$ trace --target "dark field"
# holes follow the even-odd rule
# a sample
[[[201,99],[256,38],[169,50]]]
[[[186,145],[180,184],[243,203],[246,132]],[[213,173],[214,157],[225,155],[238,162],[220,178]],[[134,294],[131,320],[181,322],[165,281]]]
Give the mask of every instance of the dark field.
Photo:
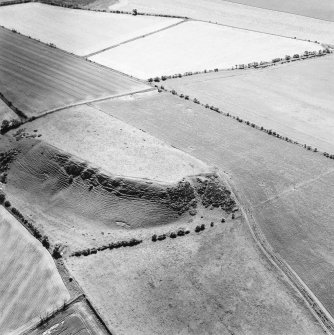
[[[120,95],[147,89],[149,87],[138,81],[66,53],[7,30],[0,27],[0,91],[16,107],[29,117],[40,115],[51,110],[87,101]]]
[[[138,97],[131,101],[122,100],[105,102],[97,104],[99,108],[179,148],[208,163],[216,166],[228,173],[238,193],[246,200],[244,206],[251,211],[258,222],[269,242],[298,274],[330,312],[334,313],[333,295],[334,265],[333,248],[334,230],[333,226],[334,216],[333,204],[334,184],[334,162],[325,158],[319,154],[307,151],[299,147],[280,140],[195,104],[167,94],[161,94],[147,98]]]
[[[288,12],[294,14],[312,17],[314,18],[332,21],[334,21],[334,2],[331,0],[293,0],[295,1],[287,0],[229,0],[229,2],[239,3],[240,4],[268,9],[278,11]]]

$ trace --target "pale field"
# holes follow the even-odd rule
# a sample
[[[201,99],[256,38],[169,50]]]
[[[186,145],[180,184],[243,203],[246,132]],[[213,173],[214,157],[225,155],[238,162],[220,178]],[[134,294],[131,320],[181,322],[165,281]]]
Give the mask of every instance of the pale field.
[[[281,11],[299,15],[307,16],[319,19],[334,21],[334,2],[331,0],[321,0],[321,3],[317,0],[296,0],[292,1],[288,0],[282,0],[278,1],[274,0],[229,0],[229,2],[237,3],[245,5],[258,7],[267,9]]]
[[[0,98],[0,126],[3,120],[9,120],[18,119],[18,117]]]
[[[313,153],[278,139],[200,106],[168,94],[162,94],[155,97],[142,97],[138,95],[133,101],[112,101],[95,104],[102,110],[134,126],[142,129],[153,135],[211,165],[217,166],[228,174],[238,193],[244,200],[244,207],[250,210],[265,234],[269,242],[298,274],[330,312],[334,314],[333,298],[334,290],[331,280],[334,269],[334,261],[331,256],[333,251],[331,242],[334,238],[334,232],[332,223],[334,219],[333,202],[334,187],[333,182],[334,168],[333,161],[325,158],[320,154]],[[297,197],[299,201],[287,202],[287,195]],[[279,202],[280,206],[276,205],[275,200]]]
[[[0,239],[1,251],[0,274],[0,294],[1,298],[0,305],[0,330],[1,334],[16,333],[19,329],[23,330],[28,324],[39,321],[39,317],[61,306],[63,302],[69,300],[69,294],[63,283],[51,256],[37,240],[12,216],[0,205]]]
[[[323,334],[322,330],[310,313],[301,303],[294,292],[283,283],[282,279],[260,254],[253,241],[246,225],[240,217],[234,220],[229,219],[224,223],[220,223],[220,217],[213,211],[208,211],[210,216],[205,219],[206,229],[199,234],[194,233],[195,222],[187,225],[191,229],[191,233],[185,237],[157,242],[146,241],[138,247],[101,252],[97,254],[78,258],[74,257],[65,259],[67,267],[82,287],[90,300],[107,324],[112,334],[200,334],[234,335],[245,334],[263,335],[294,334]],[[215,227],[209,227],[210,221],[215,221]]]
[[[312,51],[319,50],[320,46],[312,43],[233,28],[201,22],[190,21],[150,36],[120,46],[90,57],[93,61],[139,78],[146,79],[157,76],[194,71],[201,71],[205,69],[224,68],[230,68],[238,64],[245,64],[257,61],[271,61],[273,58],[302,53],[306,50]]]
[[[282,135],[327,152],[334,153],[334,100],[333,96],[334,88],[334,56],[330,56],[268,68],[263,70],[237,71],[228,71],[216,73],[204,74],[165,81],[163,85],[170,90],[174,89],[179,93],[187,94],[192,98],[196,97],[202,103],[217,106],[223,111],[254,123],[267,129],[272,129]]]
[[[120,0],[119,4],[111,5],[109,9],[131,10],[135,7],[139,12],[159,13],[178,15],[185,16],[196,19],[210,21],[242,28],[256,30],[268,33],[319,41],[325,43],[334,43],[334,23],[316,19],[285,13],[247,6],[220,0],[196,0],[196,2],[187,0]],[[276,1],[278,5],[282,1]],[[321,6],[318,0],[317,5]],[[290,2],[295,4],[295,1]]]
[[[140,36],[176,23],[181,20],[175,19],[113,14],[71,9],[59,7],[38,3],[28,3],[16,5],[0,7],[0,23],[7,28],[14,29],[23,34],[40,40],[45,43],[54,43],[58,48],[83,56],[111,46],[132,38]]]
[[[44,141],[66,152],[105,170],[110,174],[143,179],[154,180],[166,183],[177,182],[185,176],[209,172],[209,167],[199,160],[167,145],[163,142],[142,131],[91,107],[85,105],[64,110],[39,119],[32,123],[28,123],[23,127],[31,134],[36,128]],[[147,94],[159,94],[155,92]]]
[[[23,112],[29,117],[40,115],[48,111],[97,99],[121,95],[143,90],[150,89],[148,85],[98,65],[35,41],[22,35],[16,34],[6,29],[0,28],[0,91],[12,104]]]

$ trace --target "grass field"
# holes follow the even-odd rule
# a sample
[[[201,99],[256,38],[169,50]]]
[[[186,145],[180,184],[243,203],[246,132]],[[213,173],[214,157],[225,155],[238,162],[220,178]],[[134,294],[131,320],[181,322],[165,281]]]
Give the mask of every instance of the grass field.
[[[99,108],[187,152],[209,164],[217,166],[228,173],[237,190],[247,201],[245,207],[250,209],[271,244],[306,283],[330,312],[334,315],[334,306],[331,298],[334,293],[331,281],[334,263],[331,257],[334,234],[331,223],[334,219],[332,195],[334,191],[333,176],[334,170],[333,161],[326,159],[322,156],[285,142],[192,103],[168,94],[162,94],[155,97],[139,97],[132,101],[112,101],[96,104]],[[300,201],[287,202],[288,197],[297,197]]]
[[[24,127],[27,132],[32,134],[36,128],[44,141],[70,154],[101,168],[111,174],[115,175],[159,181],[166,183],[176,182],[185,176],[208,172],[208,166],[195,158],[171,147],[159,140],[106,114],[88,106],[81,106],[64,110],[39,119],[31,123],[27,123]],[[148,94],[157,94],[156,91]]]
[[[78,10],[46,5],[38,3],[23,4],[1,7],[0,10],[0,21],[3,26],[10,29],[14,29],[23,34],[40,40],[46,43],[52,43],[61,49],[83,56],[130,39],[140,36],[176,23],[180,21],[179,19],[125,15]],[[48,22],[47,26],[44,22]]]
[[[1,124],[3,120],[7,120],[18,119],[17,115],[1,100],[0,101],[0,124]]]
[[[278,1],[274,0],[229,0],[229,2],[268,9],[273,10],[287,12],[294,14],[306,16],[325,20],[334,21],[334,5],[333,1],[329,0],[323,0],[320,2],[316,0],[296,0],[298,1],[282,0]]]
[[[206,23],[200,22],[187,22],[172,28],[120,46],[89,58],[93,61],[143,79],[157,76],[194,71],[201,71],[205,69],[224,68],[230,68],[238,64],[245,64],[257,61],[270,61],[275,58],[287,55],[300,54],[307,50],[311,51],[318,50],[320,46],[316,44],[264,34]]]
[[[174,89],[179,93],[187,94],[192,98],[196,97],[201,102],[218,107],[224,111],[254,123],[267,129],[272,129],[283,135],[321,150],[334,153],[334,119],[333,102],[334,82],[327,79],[334,77],[334,57],[331,55],[327,57],[314,59],[303,62],[296,62],[263,70],[224,72],[204,74],[166,81],[163,85],[169,89]]]
[[[334,23],[300,16],[286,13],[274,12],[269,10],[241,5],[235,3],[219,0],[196,0],[196,2],[191,2],[188,0],[161,0],[158,2],[155,0],[120,0],[119,4],[110,6],[110,9],[116,8],[122,10],[131,10],[134,8],[141,12],[172,14],[186,16],[196,19],[217,22],[223,24],[235,26],[242,28],[256,30],[276,34],[304,39],[316,40],[325,43],[330,43],[334,44]],[[301,1],[290,1],[292,7]],[[321,5],[317,1],[316,4],[321,9],[323,5],[321,0]],[[304,8],[310,1],[305,0],[303,4]],[[276,5],[279,6],[283,1],[275,1]],[[328,0],[325,4],[332,2]],[[261,1],[267,3],[270,1]],[[330,9],[327,14],[330,15]],[[315,4],[315,0],[311,2]]]
[[[316,324],[308,310],[301,306],[294,293],[288,289],[270,268],[259,254],[252,241],[247,227],[241,218],[221,223],[214,210],[208,211],[211,215],[204,231],[197,235],[193,230],[193,224],[188,224],[192,232],[187,236],[155,243],[148,241],[135,248],[107,251],[86,257],[66,259],[66,264],[108,325],[113,334],[218,334],[222,335],[239,334],[260,335],[297,334],[321,334],[322,330]],[[216,222],[214,227],[209,226],[210,221]]]
[[[148,86],[137,81],[79,58],[50,47],[4,29],[0,27],[0,43],[1,47],[0,60],[0,90],[9,101],[28,116],[40,115],[50,110],[86,101],[123,94],[140,90],[145,90]]]
[[[25,325],[29,324],[33,321],[38,322],[40,317],[60,306],[70,297],[58,273],[55,265],[50,255],[38,241],[33,237],[2,206],[0,206],[0,239],[1,251],[0,274],[0,294],[1,298],[0,305],[0,330],[1,334],[6,334],[19,329],[24,329]]]

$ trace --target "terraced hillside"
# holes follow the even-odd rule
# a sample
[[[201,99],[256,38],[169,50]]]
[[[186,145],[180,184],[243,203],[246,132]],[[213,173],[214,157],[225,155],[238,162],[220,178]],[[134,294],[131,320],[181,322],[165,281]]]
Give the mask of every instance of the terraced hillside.
[[[1,48],[0,59],[0,91],[13,105],[27,116],[37,116],[54,109],[91,100],[101,99],[147,89],[146,85],[134,79],[129,78],[118,73],[88,62],[83,59],[74,56],[5,29],[0,28],[0,44]]]
[[[55,265],[50,255],[42,245],[11,215],[5,210],[3,206],[0,206],[0,239],[1,251],[0,274],[0,334],[6,334],[11,333],[20,329],[22,330],[33,321],[38,322],[40,317],[44,317],[47,313],[62,306],[63,303],[69,299],[69,295],[58,273]]]
[[[333,176],[334,170],[333,161],[325,158],[321,154],[308,151],[304,149],[276,138],[207,109],[169,94],[157,94],[156,96],[136,98],[130,101],[111,101],[97,104],[98,108],[134,126],[138,127],[212,165],[218,166],[230,175],[241,198],[245,209],[249,209],[260,226],[269,242],[277,253],[281,255],[298,274],[330,312],[334,314],[332,282],[333,278],[332,239],[334,238],[332,226],[333,216]]]

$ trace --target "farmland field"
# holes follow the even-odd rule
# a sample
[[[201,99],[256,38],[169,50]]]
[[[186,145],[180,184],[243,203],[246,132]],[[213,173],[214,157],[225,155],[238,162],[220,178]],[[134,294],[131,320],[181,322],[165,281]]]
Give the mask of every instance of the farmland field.
[[[243,30],[200,22],[187,22],[172,28],[120,46],[89,58],[93,61],[143,79],[157,76],[194,71],[201,71],[205,69],[224,68],[230,68],[238,64],[265,61],[270,61],[274,58],[297,53],[302,53],[306,50],[312,51],[319,50],[320,46],[316,44],[302,41]]]
[[[292,1],[288,0],[282,0],[278,1],[274,0],[229,0],[229,2],[268,9],[273,10],[281,11],[299,15],[307,16],[319,19],[334,21],[334,4],[332,0],[321,0],[321,4],[318,0],[296,0]]]
[[[9,101],[28,116],[35,116],[40,115],[50,110],[86,101],[124,94],[149,88],[145,84],[79,58],[63,52],[2,28],[0,28],[0,90]]]
[[[120,3],[110,6],[110,9],[131,10],[135,8],[140,12],[161,13],[179,15],[185,16],[196,19],[217,22],[223,24],[275,34],[305,39],[316,40],[325,43],[330,43],[334,44],[334,23],[296,15],[247,6],[220,0],[198,0],[191,2],[187,0],[149,0],[120,0]],[[301,1],[289,1],[292,5]],[[322,0],[321,4],[317,1],[318,8],[322,6]],[[274,1],[279,5],[282,1]],[[309,1],[304,0],[304,5]]]
[[[63,302],[69,299],[69,295],[58,273],[53,260],[50,255],[38,241],[17,221],[0,205],[0,239],[1,251],[0,274],[0,333],[5,334],[15,330],[22,329],[33,321],[39,321],[39,317],[61,306]]]
[[[28,3],[16,5],[0,7],[0,24],[9,29],[14,29],[23,34],[40,40],[45,43],[52,43],[61,49],[83,56],[128,40],[174,24],[181,21],[179,19],[125,15],[78,10],[65,8],[37,3]],[[47,26],[44,22],[48,22]]]
[[[163,85],[169,89],[174,89],[179,93],[187,94],[192,98],[196,97],[200,102],[218,107],[222,110],[266,128],[275,130],[280,134],[324,151],[334,153],[334,118],[333,101],[334,83],[326,79],[334,76],[334,57],[331,55],[326,57],[309,60],[302,62],[296,62],[263,70],[237,71],[229,71],[185,77],[166,81]]]
[[[102,110],[165,141],[187,152],[209,164],[217,166],[228,173],[239,194],[246,199],[244,206],[252,211],[269,242],[298,274],[330,312],[334,314],[333,296],[334,292],[332,284],[334,261],[331,256],[334,233],[332,223],[334,219],[333,202],[334,187],[333,180],[334,168],[333,161],[326,159],[322,155],[307,151],[297,146],[285,142],[192,103],[167,94],[154,97],[139,97],[131,101],[112,101],[95,104]],[[286,202],[286,197],[297,197],[300,201]]]
[[[7,120],[18,119],[17,115],[0,99],[0,124],[1,124],[3,120]]]
[[[73,257],[66,259],[66,264],[98,311],[107,323],[112,333],[121,335],[126,334],[218,334],[281,335],[286,334],[301,335],[308,334],[312,335],[321,334],[322,330],[318,328],[310,312],[300,305],[297,297],[281,280],[259,254],[242,219],[228,220],[224,223],[220,223],[220,217],[213,211],[207,210],[212,214],[206,223],[207,228],[199,234],[194,233],[194,223],[187,224],[191,231],[189,235],[159,242],[146,241],[138,247],[106,251],[86,257]],[[215,222],[214,228],[209,226],[210,220]]]

